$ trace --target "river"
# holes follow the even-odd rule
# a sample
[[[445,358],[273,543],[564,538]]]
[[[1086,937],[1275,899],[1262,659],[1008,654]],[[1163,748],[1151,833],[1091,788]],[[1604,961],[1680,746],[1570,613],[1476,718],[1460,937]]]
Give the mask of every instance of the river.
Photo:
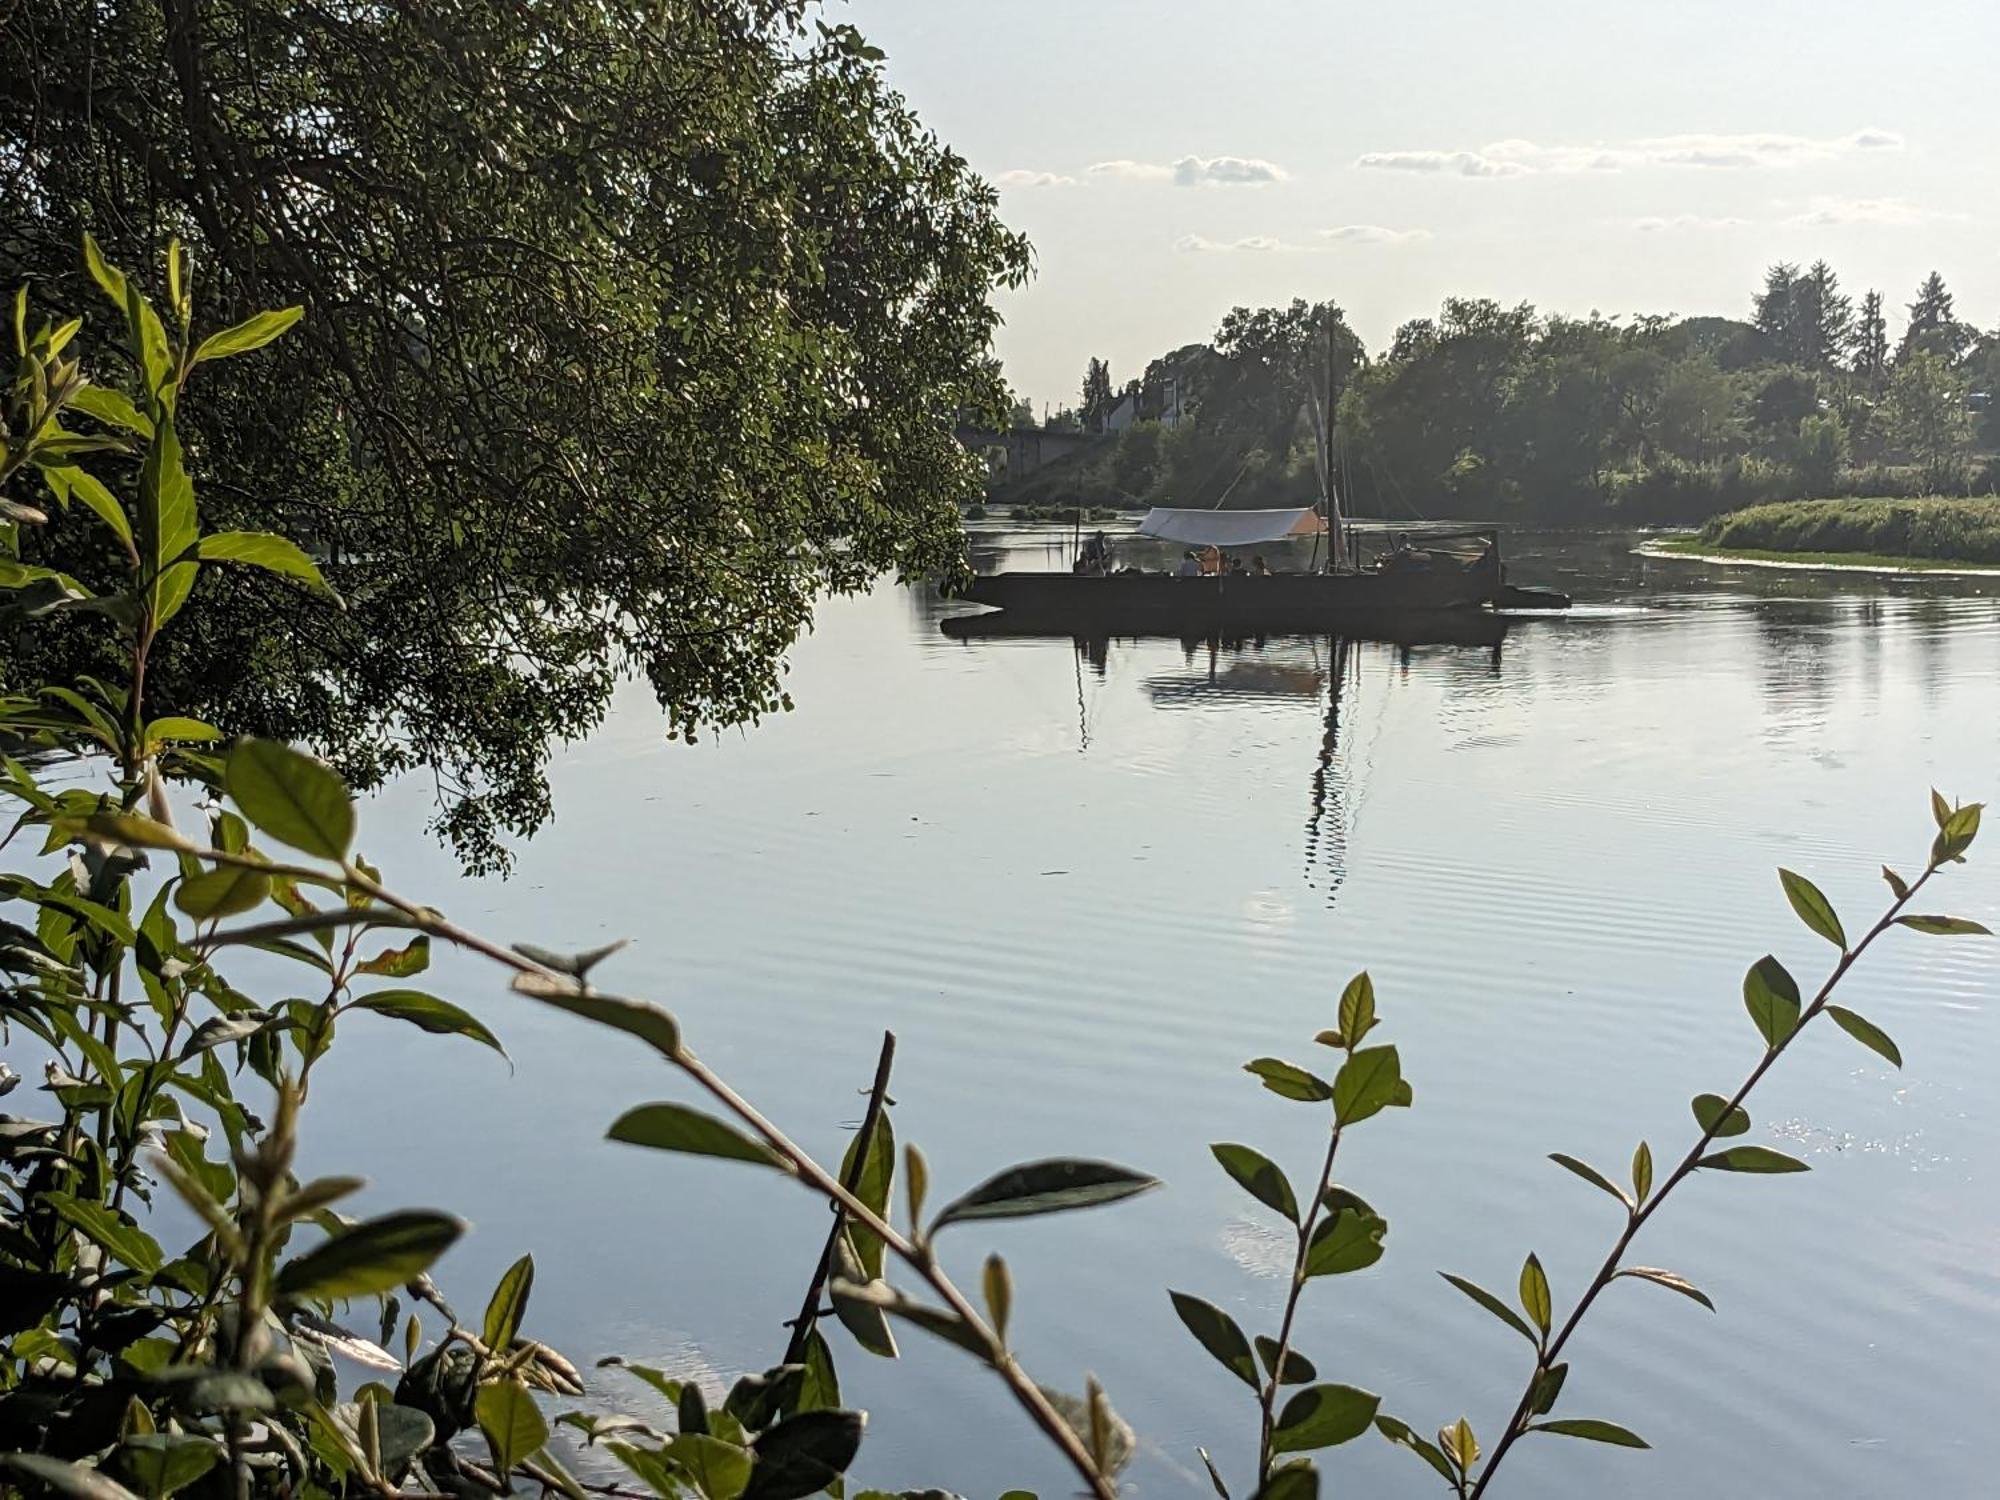
[[[1217,1170],[1208,1142],[1252,1142],[1305,1180],[1324,1142],[1321,1114],[1262,1091],[1240,1064],[1265,1053],[1311,1062],[1344,980],[1368,968],[1416,1103],[1366,1123],[1343,1148],[1343,1178],[1389,1218],[1388,1255],[1371,1270],[1310,1285],[1296,1340],[1327,1378],[1365,1386],[1425,1433],[1465,1412],[1489,1445],[1525,1375],[1526,1346],[1438,1278],[1448,1269],[1509,1293],[1527,1250],[1547,1265],[1561,1315],[1619,1227],[1613,1204],[1545,1159],[1567,1150],[1618,1174],[1643,1135],[1664,1163],[1691,1144],[1690,1095],[1734,1087],[1762,1048],[1738,993],[1744,968],[1769,950],[1815,983],[1833,954],[1787,910],[1773,867],[1808,873],[1859,930],[1888,898],[1879,865],[1918,866],[1930,840],[1929,786],[1969,799],[2000,793],[2000,599],[1991,580],[1870,581],[1636,558],[1624,538],[1516,543],[1516,578],[1575,590],[1571,616],[1518,622],[1498,648],[1275,640],[1214,649],[1171,641],[949,640],[935,596],[893,586],[824,606],[789,675],[796,713],[695,747],[669,745],[642,690],[554,765],[557,818],[505,881],[465,882],[419,832],[429,784],[400,784],[364,810],[362,845],[396,883],[505,938],[576,948],[630,935],[603,982],[669,1004],[704,1058],[828,1158],[857,1119],[883,1027],[898,1033],[894,1122],[930,1159],[933,1204],[1008,1163],[1062,1152],[1110,1158],[1159,1174],[1166,1190],[1092,1213],[950,1230],[943,1260],[971,1288],[987,1249],[1005,1252],[1016,1280],[1015,1345],[1039,1380],[1074,1390],[1093,1372],[1139,1433],[1138,1494],[1207,1494],[1194,1446],[1207,1445],[1242,1497],[1256,1433],[1252,1398],[1179,1327],[1166,1288],[1210,1298],[1256,1332],[1273,1331],[1290,1253],[1276,1222]],[[1901,1044],[1899,1073],[1822,1020],[1753,1097],[1751,1136],[1807,1159],[1810,1175],[1697,1175],[1643,1235],[1634,1258],[1694,1279],[1719,1309],[1621,1281],[1585,1323],[1559,1414],[1619,1420],[1653,1442],[1648,1454],[1549,1437],[1523,1443],[1496,1497],[1865,1496],[1983,1492],[2000,1335],[2000,944],[1895,933],[1851,977],[1845,996]],[[610,1352],[718,1381],[776,1360],[826,1225],[826,1210],[773,1174],[605,1143],[604,1128],[629,1104],[688,1093],[633,1043],[509,996],[488,971],[447,956],[424,982],[489,1020],[515,1059],[357,1015],[317,1077],[306,1129],[314,1165],[372,1170],[371,1209],[437,1201],[477,1224],[437,1272],[468,1318],[523,1248],[540,1268],[527,1326],[584,1362]],[[861,1485],[1064,1494],[1072,1485],[989,1375],[915,1332],[891,1365],[834,1335],[849,1400],[872,1410]],[[1324,1456],[1338,1493],[1414,1496],[1438,1483],[1414,1458],[1371,1436]],[[2000,913],[2000,832],[1926,904],[1991,921]],[[1044,557],[1047,543],[984,527],[981,559]],[[648,1412],[637,1383],[597,1371],[605,1400]]]

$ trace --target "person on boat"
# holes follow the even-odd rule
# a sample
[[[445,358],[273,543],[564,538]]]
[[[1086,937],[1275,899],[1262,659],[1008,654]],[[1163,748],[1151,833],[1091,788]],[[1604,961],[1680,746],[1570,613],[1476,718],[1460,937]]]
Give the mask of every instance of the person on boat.
[[[1185,577],[1193,577],[1200,576],[1203,570],[1197,554],[1192,548],[1185,552],[1178,570],[1178,576]]]
[[[1100,529],[1085,544],[1081,554],[1082,571],[1093,576],[1103,576],[1111,571],[1111,550],[1106,533]]]
[[[1200,552],[1200,561],[1201,573],[1205,576],[1220,576],[1223,567],[1221,551],[1213,544],[1209,544]]]
[[[1265,558],[1261,554],[1254,556],[1250,568],[1251,576],[1266,577],[1271,576],[1271,570]]]

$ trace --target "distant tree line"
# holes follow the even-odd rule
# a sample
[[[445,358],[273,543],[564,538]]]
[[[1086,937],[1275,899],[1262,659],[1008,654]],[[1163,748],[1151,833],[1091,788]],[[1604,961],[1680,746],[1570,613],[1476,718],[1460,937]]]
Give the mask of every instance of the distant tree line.
[[[1231,311],[1211,341],[1163,354],[1129,387],[1142,393],[1177,383],[1179,422],[1140,421],[1099,445],[1006,487],[1019,503],[1265,505],[1307,502],[1319,490],[1308,411],[1335,385],[1338,478],[1349,510],[1368,515],[1516,518],[1558,523],[1691,521],[1756,501],[1825,495],[1951,493],[1991,490],[2000,435],[2000,337],[1961,322],[1940,274],[1924,279],[1895,338],[1879,290],[1852,299],[1824,261],[1770,266],[1748,321],[1722,317],[1573,318],[1482,299],[1448,298],[1437,317],[1406,322],[1383,353],[1370,358],[1335,303]],[[1114,387],[1107,361],[1093,358],[1072,423],[1088,430]]]

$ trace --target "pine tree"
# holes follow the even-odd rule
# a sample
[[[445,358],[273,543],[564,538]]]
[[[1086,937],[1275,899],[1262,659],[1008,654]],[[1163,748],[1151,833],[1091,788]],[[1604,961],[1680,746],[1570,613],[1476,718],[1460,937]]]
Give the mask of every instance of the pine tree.
[[[1874,390],[1879,391],[1887,374],[1888,350],[1882,293],[1871,288],[1864,296],[1852,339],[1852,370]]]
[[[1086,431],[1101,431],[1103,422],[1113,403],[1114,398],[1108,361],[1092,358],[1089,362],[1082,387],[1081,417]]]
[[[1824,259],[1816,261],[1798,283],[1798,362],[1813,368],[1831,368],[1836,365],[1852,337],[1853,319],[1852,300],[1840,291],[1837,276]]]
[[[1801,278],[1796,264],[1780,262],[1768,268],[1763,292],[1755,297],[1754,324],[1767,338],[1778,357],[1789,362],[1796,362],[1798,339],[1797,324]]]
[[[1920,287],[1916,300],[1909,305],[1910,320],[1897,356],[1899,362],[1917,352],[1930,352],[1950,363],[1958,362],[1973,338],[1972,331],[1956,320],[1952,294],[1947,290],[1940,274],[1934,269]]]

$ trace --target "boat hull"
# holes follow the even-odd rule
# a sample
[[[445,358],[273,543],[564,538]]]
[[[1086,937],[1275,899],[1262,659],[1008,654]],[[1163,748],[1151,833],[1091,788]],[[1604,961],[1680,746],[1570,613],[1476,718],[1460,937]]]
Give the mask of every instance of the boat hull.
[[[1493,602],[1500,585],[1492,570],[1452,568],[1375,573],[1242,575],[1187,577],[1136,572],[1106,576],[1049,573],[1005,572],[974,578],[959,594],[964,599],[1006,611],[1018,623],[1033,621],[1070,631],[1193,636],[1240,633],[1339,633],[1343,626],[1408,622],[1424,617],[1476,611]]]

